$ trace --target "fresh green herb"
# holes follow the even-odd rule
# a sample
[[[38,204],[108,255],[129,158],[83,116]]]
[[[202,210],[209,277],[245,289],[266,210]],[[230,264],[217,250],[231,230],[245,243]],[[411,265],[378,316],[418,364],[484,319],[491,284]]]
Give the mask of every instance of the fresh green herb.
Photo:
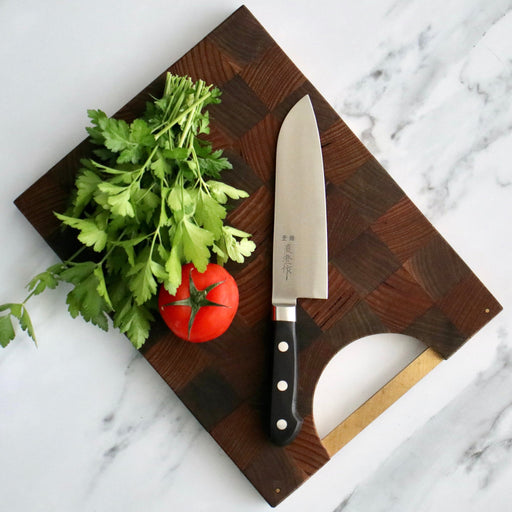
[[[190,262],[202,273],[214,254],[218,263],[222,265],[230,259],[241,263],[256,249],[249,234],[224,224],[227,201],[248,197],[247,193],[221,182],[219,173],[232,167],[227,158],[198,136],[209,133],[209,118],[205,106],[220,102],[220,91],[200,80],[194,83],[190,78],[167,74],[164,92],[161,98],[147,104],[144,114],[130,123],[120,119],[109,118],[101,109],[87,111],[93,125],[87,128],[91,142],[97,146],[93,158],[83,160],[76,179],[71,205],[65,214],[55,213],[62,224],[74,230],[79,241],[98,256],[92,261],[79,261],[78,256],[48,268],[28,284],[29,296],[21,303],[11,303],[0,306],[0,342],[4,347],[15,337],[14,320],[35,340],[35,334],[25,306],[29,298],[66,281],[73,286],[67,297],[68,310],[73,317],[81,316],[104,330],[108,329],[108,316],[112,317],[114,326],[127,335],[136,348],[140,348],[148,336],[156,305],[156,294],[159,285],[163,285],[173,295],[181,282],[183,264]]]

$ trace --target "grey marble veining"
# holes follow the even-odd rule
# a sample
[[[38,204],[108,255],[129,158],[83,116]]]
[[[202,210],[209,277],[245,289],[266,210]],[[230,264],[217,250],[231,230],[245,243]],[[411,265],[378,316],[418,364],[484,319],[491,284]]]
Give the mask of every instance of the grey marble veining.
[[[185,458],[191,445],[204,430],[193,416],[186,410],[160,377],[151,370],[146,360],[139,353],[135,351],[124,372],[125,377],[117,398],[110,408],[98,422],[98,440],[102,438],[101,447],[95,456],[95,465],[84,499],[96,492],[96,487],[102,480],[111,467],[122,464],[123,452],[137,451],[149,439],[157,440],[158,457],[162,463],[160,470],[152,476],[172,484],[173,475]],[[140,379],[145,380],[146,393],[140,396],[144,403],[139,403],[140,414],[133,414],[137,407],[137,392],[136,387],[140,385]],[[152,401],[147,401],[148,391]],[[148,369],[153,373],[148,375]],[[180,442],[176,443],[177,438]]]
[[[473,187],[481,171],[474,162],[494,144],[511,135],[511,103],[507,102],[512,86],[512,51],[507,36],[512,29],[512,2],[503,0],[486,4],[458,2],[397,2],[390,7],[386,19],[388,23],[383,39],[373,60],[368,60],[369,67],[362,69],[362,74],[343,94],[343,102],[335,104],[342,117],[365,125],[357,133],[371,152],[385,163],[389,163],[388,147],[393,144],[395,151],[417,152],[415,172],[422,180],[419,191],[424,213],[435,221],[448,210],[455,208],[469,187]],[[498,183],[509,183],[499,171],[493,179]]]
[[[452,401],[396,449],[368,479],[361,482],[333,512],[382,512],[386,511],[401,512],[431,510],[460,510],[480,512],[484,503],[488,500],[492,501],[496,486],[500,486],[511,475],[512,452],[512,351],[508,342],[500,345],[494,362]],[[509,509],[512,496],[512,486],[495,503],[494,512],[505,512]]]

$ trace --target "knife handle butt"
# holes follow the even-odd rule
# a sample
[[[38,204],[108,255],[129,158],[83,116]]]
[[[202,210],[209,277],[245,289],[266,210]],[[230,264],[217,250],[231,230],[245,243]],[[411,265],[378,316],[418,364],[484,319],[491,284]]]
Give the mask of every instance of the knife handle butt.
[[[296,409],[297,385],[297,346],[295,322],[274,320],[273,361],[272,389],[271,394],[270,437],[274,444],[281,446],[291,443],[300,431],[303,421]]]

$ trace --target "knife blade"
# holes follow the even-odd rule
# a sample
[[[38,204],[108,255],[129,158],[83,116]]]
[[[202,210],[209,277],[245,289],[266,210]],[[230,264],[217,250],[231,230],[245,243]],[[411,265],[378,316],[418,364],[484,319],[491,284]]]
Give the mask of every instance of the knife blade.
[[[276,444],[282,446],[291,443],[299,432],[303,421],[297,410],[298,364],[296,326],[296,306],[298,298],[309,298],[326,299],[328,294],[328,272],[327,225],[324,172],[320,138],[314,110],[308,94],[293,106],[283,121],[277,140],[274,218],[272,281],[273,339],[273,360],[270,423],[270,439]]]

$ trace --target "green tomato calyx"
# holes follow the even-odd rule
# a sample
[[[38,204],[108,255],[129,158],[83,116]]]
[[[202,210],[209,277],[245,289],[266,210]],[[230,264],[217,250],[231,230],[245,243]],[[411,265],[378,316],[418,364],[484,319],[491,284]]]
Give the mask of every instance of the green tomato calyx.
[[[189,297],[162,305],[164,308],[170,306],[186,306],[191,308],[191,312],[188,327],[188,339],[190,339],[192,327],[196,316],[200,309],[205,306],[224,307],[231,307],[229,306],[211,301],[207,297],[208,293],[215,288],[225,282],[224,280],[213,283],[202,290],[197,289],[192,277],[192,268],[189,274]]]

